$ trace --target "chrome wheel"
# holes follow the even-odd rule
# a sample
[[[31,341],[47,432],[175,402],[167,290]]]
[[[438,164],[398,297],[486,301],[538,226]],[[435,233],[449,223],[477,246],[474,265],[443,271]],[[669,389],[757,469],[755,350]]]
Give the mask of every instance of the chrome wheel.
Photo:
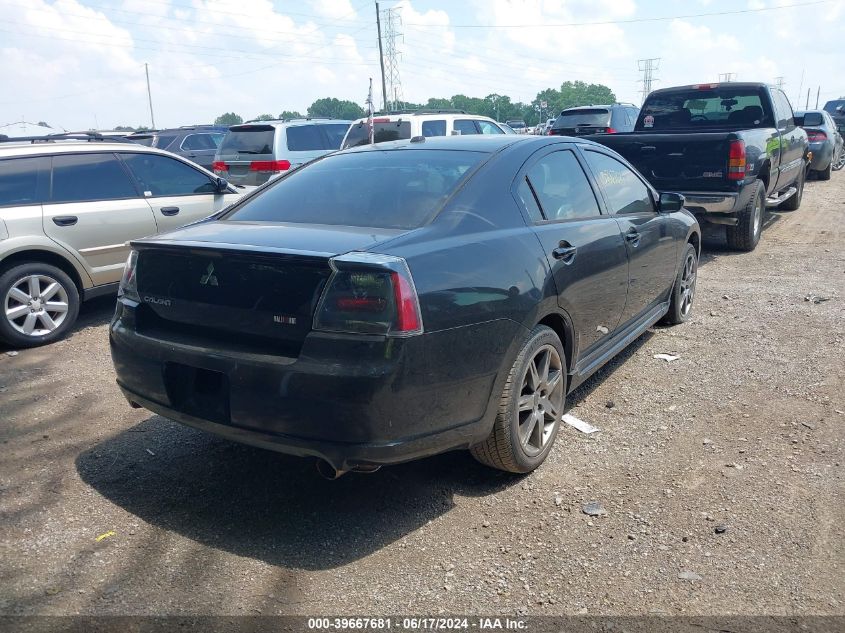
[[[835,171],[841,170],[845,165],[845,146],[840,150],[838,159],[833,165],[832,169]]]
[[[523,376],[518,405],[518,437],[523,450],[529,456],[536,456],[544,450],[563,414],[564,390],[563,364],[559,353],[552,345],[546,344],[539,348],[527,366]]]
[[[760,234],[762,225],[763,213],[764,202],[762,202],[760,198],[758,198],[754,208],[753,227],[755,238]]]
[[[67,291],[58,281],[48,275],[36,274],[23,277],[11,285],[4,299],[4,313],[7,321],[13,329],[22,334],[32,337],[41,337],[49,334],[58,328],[66,319],[69,308],[69,299]]]
[[[697,258],[694,253],[689,253],[685,260],[680,282],[680,313],[685,318],[690,312],[692,308],[695,292],[697,273]]]

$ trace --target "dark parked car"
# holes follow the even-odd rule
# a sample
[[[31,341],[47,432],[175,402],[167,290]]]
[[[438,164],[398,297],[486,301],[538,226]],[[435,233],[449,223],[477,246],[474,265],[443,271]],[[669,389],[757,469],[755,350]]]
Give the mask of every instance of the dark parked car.
[[[558,431],[567,394],[660,319],[677,324],[689,318],[694,296],[700,237],[699,227],[676,193],[659,196],[619,155],[589,141],[558,137],[479,135],[402,141],[363,146],[325,156],[259,189],[227,211],[174,232],[133,242],[109,337],[118,384],[131,404],[240,442],[318,459],[325,471],[367,470],[452,449],[469,448],[480,462],[508,471],[529,472],[545,460]]]
[[[843,138],[829,113],[823,110],[796,112],[796,120],[804,129],[808,136],[810,150],[812,154],[812,158],[809,168],[811,173],[816,175],[819,180],[830,180],[832,170],[842,169],[843,163]]]
[[[795,123],[792,108],[783,91],[765,84],[732,82],[673,87],[654,91],[645,99],[633,133],[595,136],[590,138],[613,149],[629,160],[659,191],[676,191],[685,194],[687,207],[702,221],[726,226],[727,241],[734,249],[752,251],[760,240],[766,207],[794,210],[800,207],[808,162],[808,141],[806,133]]]
[[[226,126],[198,125],[196,126],[186,126],[178,128],[134,133],[126,138],[134,142],[168,151],[183,157],[211,171],[216,151],[228,130]]]
[[[633,131],[640,109],[632,104],[617,103],[610,105],[595,105],[570,108],[562,111],[548,131],[548,135],[573,136],[581,136],[599,133],[616,133]]]
[[[842,131],[845,126],[845,99],[839,99],[826,102],[822,109],[830,114],[838,128]]]

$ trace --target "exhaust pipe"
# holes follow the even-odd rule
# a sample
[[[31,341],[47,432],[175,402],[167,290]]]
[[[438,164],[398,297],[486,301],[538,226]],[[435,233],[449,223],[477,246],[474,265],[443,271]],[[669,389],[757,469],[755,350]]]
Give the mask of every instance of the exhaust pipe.
[[[368,474],[377,472],[382,467],[379,465],[362,465],[356,466],[348,470],[341,470],[337,469],[327,461],[319,458],[316,462],[316,467],[318,472],[324,479],[331,480],[336,480],[348,472],[355,472]]]

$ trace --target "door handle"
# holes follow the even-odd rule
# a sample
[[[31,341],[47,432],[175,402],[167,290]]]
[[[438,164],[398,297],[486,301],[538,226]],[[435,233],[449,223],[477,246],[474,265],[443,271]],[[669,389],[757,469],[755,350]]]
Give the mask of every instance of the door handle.
[[[179,207],[173,206],[163,207],[160,210],[161,214],[167,216],[173,216],[177,215],[180,211]]]
[[[630,243],[634,247],[638,246],[641,237],[639,232],[636,229],[632,228],[625,234],[626,241]]]
[[[552,252],[553,257],[558,260],[561,260],[564,264],[568,265],[572,263],[577,253],[577,248],[565,241],[561,241],[559,247],[555,248]]]
[[[57,216],[53,218],[53,223],[60,227],[64,227],[76,225],[78,221],[78,216]]]

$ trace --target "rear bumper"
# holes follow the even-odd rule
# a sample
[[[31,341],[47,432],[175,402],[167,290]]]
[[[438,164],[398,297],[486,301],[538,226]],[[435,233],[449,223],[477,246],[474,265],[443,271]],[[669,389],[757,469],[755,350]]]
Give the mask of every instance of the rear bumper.
[[[520,326],[505,319],[402,339],[393,339],[321,333],[309,333],[297,358],[185,344],[179,341],[155,339],[136,332],[120,307],[110,329],[111,351],[119,385],[127,400],[168,418],[243,443],[300,456],[313,456],[327,460],[336,468],[397,463],[457,448],[466,448],[486,438],[497,410],[490,398],[501,366]],[[221,377],[212,389],[227,392],[219,398],[208,390],[208,376]],[[205,394],[192,398],[191,389],[205,381]],[[206,407],[200,401],[204,398],[215,401]]]
[[[720,213],[734,213],[737,207],[737,201],[740,195],[739,193],[697,193],[685,193],[685,207],[695,214]]]

